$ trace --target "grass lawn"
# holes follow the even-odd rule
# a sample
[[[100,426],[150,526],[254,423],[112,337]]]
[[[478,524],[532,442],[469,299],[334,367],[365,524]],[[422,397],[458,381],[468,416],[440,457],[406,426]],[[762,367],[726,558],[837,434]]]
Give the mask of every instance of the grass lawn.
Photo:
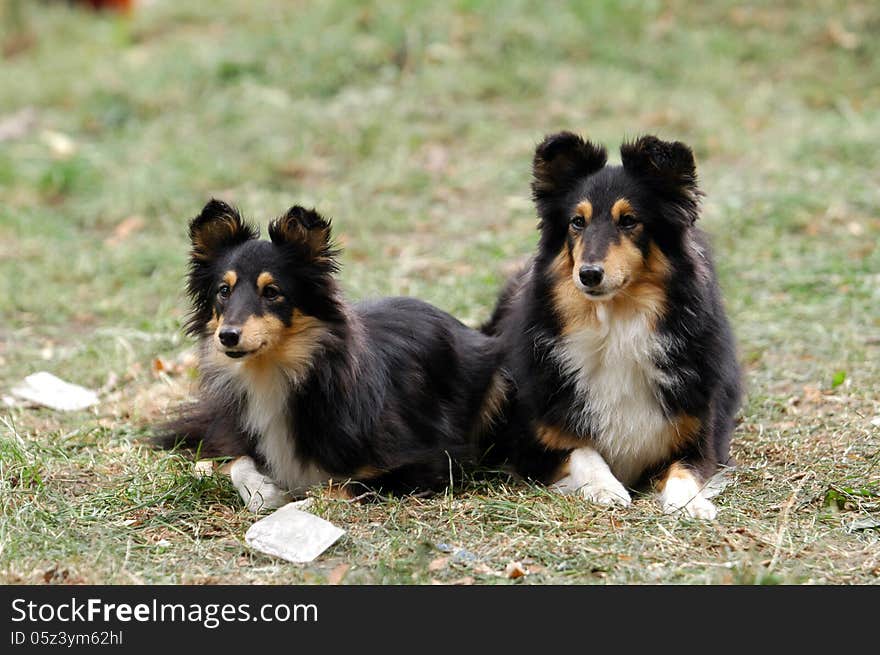
[[[0,38],[0,395],[39,369],[102,392],[95,410],[73,413],[0,405],[0,583],[316,583],[340,579],[346,583],[877,583],[880,579],[880,44],[880,5],[871,1],[770,2],[734,9],[724,2],[509,2],[391,3],[152,0],[126,18],[73,10],[65,3],[7,3]],[[242,536],[253,521],[225,476],[197,478],[185,457],[149,450],[140,440],[192,383],[182,331],[187,222],[212,195],[235,203],[262,225],[294,203],[310,204],[332,217],[344,252],[342,278],[350,299],[399,294],[421,297],[475,325],[487,317],[505,275],[538,241],[528,187],[532,149],[545,133],[567,127],[616,148],[622,139],[649,132],[694,146],[706,199],[702,224],[713,235],[722,285],[746,370],[748,395],[734,439],[735,481],[717,500],[720,518],[710,523],[662,515],[654,498],[642,497],[627,509],[599,508],[514,481],[482,482],[446,495],[356,505],[317,496],[317,512],[349,533],[312,565],[291,565],[248,550]],[[500,574],[511,561],[521,561],[530,574],[513,581]]]

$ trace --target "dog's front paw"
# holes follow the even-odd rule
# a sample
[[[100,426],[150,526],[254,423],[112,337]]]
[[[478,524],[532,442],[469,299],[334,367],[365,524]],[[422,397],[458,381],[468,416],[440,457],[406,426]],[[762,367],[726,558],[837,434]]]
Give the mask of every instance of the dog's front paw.
[[[580,494],[585,500],[604,506],[610,506],[614,505],[627,506],[631,505],[631,496],[624,486],[613,477],[606,479],[584,482],[579,484],[570,474],[556,482],[551,488],[563,494]]]
[[[601,505],[608,506],[616,505],[627,506],[631,505],[632,501],[629,493],[623,485],[614,478],[610,478],[612,479],[593,482],[582,485],[579,490],[582,496],[587,500]]]
[[[663,511],[669,514],[679,512],[683,510],[692,518],[708,520],[712,520],[716,518],[718,510],[712,502],[698,495],[692,499],[686,502],[684,506],[668,501],[663,503]]]
[[[692,518],[711,520],[715,519],[717,515],[717,509],[713,503],[702,495],[698,487],[689,481],[669,480],[661,496],[661,504],[664,512],[670,514],[684,511]]]
[[[286,493],[274,484],[271,480],[260,473],[252,459],[246,456],[238,459],[232,463],[229,472],[233,484],[245,503],[246,509],[255,513],[265,509],[276,509],[288,503],[290,499]]]
[[[570,452],[568,463],[568,475],[556,482],[554,488],[562,493],[569,494],[577,493],[590,502],[606,506],[616,505],[627,506],[631,504],[631,498],[629,493],[623,485],[614,475],[601,455],[591,447],[582,447]]]
[[[715,505],[709,500],[699,496],[699,497],[687,505],[686,505],[685,509],[691,517],[701,519],[710,520],[714,520],[717,516],[718,511]]]

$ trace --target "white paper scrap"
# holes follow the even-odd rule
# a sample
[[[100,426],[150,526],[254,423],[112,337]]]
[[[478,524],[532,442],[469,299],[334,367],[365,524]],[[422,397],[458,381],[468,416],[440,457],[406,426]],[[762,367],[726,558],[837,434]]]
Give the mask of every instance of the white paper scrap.
[[[207,459],[203,459],[195,462],[193,466],[193,475],[198,478],[209,477],[213,475],[214,469],[214,461]]]
[[[346,531],[321,518],[297,508],[295,503],[290,503],[252,525],[245,534],[245,541],[251,547],[261,552],[296,563],[311,562],[338,540]]]
[[[86,388],[66,382],[48,372],[42,371],[25,377],[22,384],[12,389],[13,395],[46,407],[61,411],[74,411],[84,409],[98,403],[99,399],[95,392]]]

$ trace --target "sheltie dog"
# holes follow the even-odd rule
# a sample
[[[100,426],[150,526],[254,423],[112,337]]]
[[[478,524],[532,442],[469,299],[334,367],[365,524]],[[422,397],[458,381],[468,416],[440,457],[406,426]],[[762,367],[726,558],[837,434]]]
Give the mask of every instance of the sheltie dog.
[[[725,315],[706,236],[696,226],[700,198],[693,155],[687,145],[646,136],[621,146],[622,166],[606,165],[606,150],[566,131],[547,137],[536,149],[533,162],[533,196],[540,220],[540,244],[530,263],[509,281],[484,332],[502,339],[505,363],[516,391],[511,415],[498,426],[496,449],[522,475],[602,504],[630,504],[630,490],[653,483],[665,512],[684,510],[693,517],[713,519],[717,510],[703,489],[708,479],[730,460],[730,442],[740,401],[740,374],[732,333]]]
[[[278,490],[297,497],[314,485],[328,482],[355,483],[390,494],[435,490],[450,483],[479,461],[482,443],[503,402],[506,385],[500,373],[501,354],[496,341],[425,302],[409,298],[388,298],[349,305],[343,298],[335,278],[338,266],[329,222],[314,211],[296,205],[269,225],[269,241],[259,239],[257,229],[243,221],[236,208],[212,199],[190,225],[191,250],[188,290],[193,306],[186,331],[199,339],[200,398],[162,429],[158,441],[168,448],[182,443],[207,457],[248,455],[255,463],[246,468],[270,479],[251,483],[265,486],[261,493],[275,505]]]

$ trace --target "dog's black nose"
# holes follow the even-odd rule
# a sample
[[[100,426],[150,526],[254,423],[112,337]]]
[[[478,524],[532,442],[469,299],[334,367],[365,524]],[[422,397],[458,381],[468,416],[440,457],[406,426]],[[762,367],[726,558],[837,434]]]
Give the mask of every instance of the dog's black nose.
[[[219,330],[218,338],[223,345],[227,347],[235,347],[239,342],[241,334],[241,329],[236,327],[224,327]]]
[[[602,266],[598,265],[585,265],[580,268],[579,275],[581,282],[587,287],[594,287],[600,283],[604,275],[604,270]]]

